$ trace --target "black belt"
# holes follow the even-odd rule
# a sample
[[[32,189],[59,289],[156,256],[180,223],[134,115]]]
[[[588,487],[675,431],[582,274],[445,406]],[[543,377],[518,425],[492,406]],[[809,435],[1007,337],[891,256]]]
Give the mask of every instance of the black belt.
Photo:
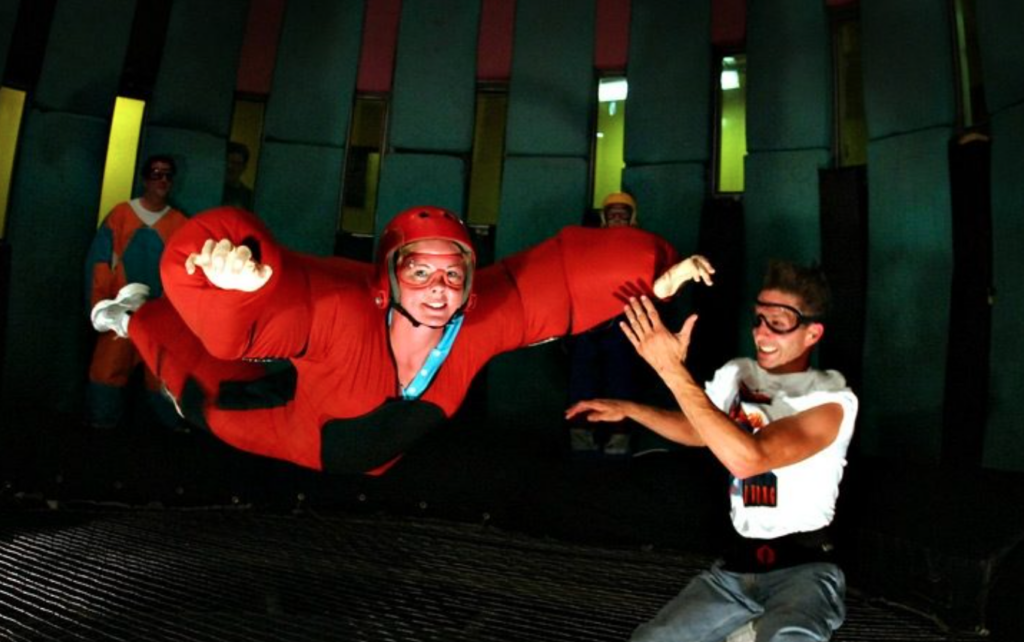
[[[741,573],[759,573],[815,562],[834,562],[834,548],[826,528],[813,531],[796,533],[773,539],[745,538],[734,533],[725,555],[723,569]]]

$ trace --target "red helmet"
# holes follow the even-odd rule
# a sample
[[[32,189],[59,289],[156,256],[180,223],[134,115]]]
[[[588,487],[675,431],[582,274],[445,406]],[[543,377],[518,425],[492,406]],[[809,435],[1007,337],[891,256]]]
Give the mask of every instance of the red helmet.
[[[459,217],[449,210],[432,206],[418,206],[401,211],[385,227],[377,249],[377,285],[376,302],[379,307],[383,308],[398,300],[398,286],[395,270],[396,253],[403,247],[415,242],[429,240],[449,241],[457,245],[466,258],[467,275],[462,304],[464,309],[469,309],[467,303],[472,301],[472,280],[476,257],[468,229]]]

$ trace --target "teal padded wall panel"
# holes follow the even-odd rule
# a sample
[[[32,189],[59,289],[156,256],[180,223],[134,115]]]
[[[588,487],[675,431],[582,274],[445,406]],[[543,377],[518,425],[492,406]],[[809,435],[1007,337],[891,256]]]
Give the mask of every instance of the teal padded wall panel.
[[[244,0],[223,0],[213,3],[202,0],[176,0],[173,4],[161,61],[152,97],[147,108],[147,123],[228,136],[232,114],[239,54],[247,18],[248,2]]]
[[[377,203],[376,233],[378,237],[387,223],[399,212],[410,207],[425,205],[433,205],[449,209],[464,217],[465,171],[463,158],[434,155],[400,154],[386,154],[383,161]]]
[[[593,66],[594,0],[517,0],[515,30],[506,135],[506,154],[588,157],[591,148],[590,123],[596,100],[596,87]]]
[[[91,0],[60,0],[56,5],[44,61],[39,81],[33,96],[34,105],[47,110],[69,112],[109,119],[113,110],[114,100],[117,94],[129,38],[135,5],[133,0],[114,0],[97,3]]]
[[[336,147],[290,144],[268,141],[261,148],[260,167],[260,180],[257,184],[255,198],[257,212],[266,221],[278,240],[291,249],[329,257],[333,252],[340,211],[341,181],[344,164],[344,149]]]
[[[587,162],[581,159],[559,158],[508,158],[504,170],[500,221],[498,226],[495,250],[496,257],[501,258],[517,252],[551,237],[567,225],[579,224],[587,205]],[[543,425],[555,430],[560,424],[567,397],[567,374],[564,348],[559,342],[499,356],[488,368],[488,413],[497,421],[521,425]]]
[[[706,170],[702,163],[677,163],[671,164],[628,167],[623,172],[623,188],[636,198],[639,227],[665,237],[683,256],[695,253],[698,247],[700,222],[706,187]]]
[[[567,407],[569,370],[566,348],[562,339],[552,342],[503,354],[492,360],[487,369],[487,412],[490,424],[519,431],[543,428],[557,436],[558,431],[562,430],[564,413]]]
[[[680,2],[676,0],[631,0],[631,30],[628,71],[629,92],[627,101],[625,155],[627,165],[705,161],[709,153],[711,88],[710,2]]]
[[[804,263],[821,260],[821,235],[818,182],[819,170],[829,166],[830,156],[827,150],[812,150],[751,153],[745,159],[746,189],[744,199],[745,240],[747,273],[745,288],[746,300],[752,299],[759,288],[767,260],[771,258],[789,259]],[[749,336],[744,328],[743,338]],[[748,346],[748,340],[741,345]]]
[[[1021,45],[1022,30],[1024,26],[1024,4],[1018,0],[975,0],[979,47],[981,52],[986,102],[989,112],[997,112],[1009,106],[1024,103],[1024,49]]]
[[[396,149],[453,152],[466,152],[472,148],[475,103],[477,42],[480,7],[480,0],[403,0],[390,118],[390,143]]]
[[[747,50],[747,149],[753,151],[817,148],[829,149],[831,137],[831,56],[825,2],[808,3],[804,0],[759,0],[749,3]]]
[[[12,249],[6,353],[3,365],[3,416],[27,420],[45,413],[75,413],[80,411],[86,375],[88,322],[83,293],[85,255],[95,232],[103,166],[109,131],[108,120],[58,112],[29,111],[24,121],[16,173],[12,185],[7,237]]]
[[[870,143],[868,152],[869,214],[868,281],[864,361],[864,385],[860,429],[861,446],[867,454],[936,464],[940,451],[946,372],[952,266],[952,231],[947,144],[952,132],[947,128],[936,128]]]
[[[898,2],[861,2],[864,98],[870,138],[876,139],[899,133],[953,124],[955,116],[954,75],[948,4],[945,0],[902,0]]]
[[[20,0],[0,0],[0,80],[6,68],[6,62],[14,27],[16,20]]]
[[[500,221],[497,230],[495,253],[498,258],[514,253],[551,237],[563,227],[580,223],[587,206],[588,165],[585,160],[566,158],[507,158],[503,175]]]
[[[992,146],[992,176],[993,272],[996,297],[992,312],[990,407],[983,459],[985,466],[1000,469],[1024,471],[1024,433],[1021,429],[1020,403],[1024,396],[1024,265],[1024,185],[1020,178],[1024,175],[1024,104],[995,113],[991,120]]]
[[[171,194],[171,201],[180,209],[190,215],[220,204],[223,192],[225,145],[223,137],[200,131],[151,125],[144,129],[142,144],[140,148],[140,164],[148,156],[154,154],[169,154],[174,158],[178,170]],[[137,180],[136,192],[141,195],[142,189],[141,180]]]
[[[347,136],[359,57],[364,2],[337,2],[333,0],[305,0],[288,3],[283,23],[272,87],[266,110],[265,135],[268,139],[319,145],[343,146]],[[261,159],[260,180],[275,180],[266,174]]]

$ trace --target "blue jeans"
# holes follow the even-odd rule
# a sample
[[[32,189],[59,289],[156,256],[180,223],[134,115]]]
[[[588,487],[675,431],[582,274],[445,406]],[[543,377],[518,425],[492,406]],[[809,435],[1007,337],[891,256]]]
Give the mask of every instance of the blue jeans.
[[[830,563],[810,563],[763,573],[736,573],[723,570],[720,563],[694,578],[679,595],[663,607],[653,619],[637,628],[630,642],[720,642],[739,627],[756,618],[756,642],[827,641],[845,619],[845,576],[839,567]]]

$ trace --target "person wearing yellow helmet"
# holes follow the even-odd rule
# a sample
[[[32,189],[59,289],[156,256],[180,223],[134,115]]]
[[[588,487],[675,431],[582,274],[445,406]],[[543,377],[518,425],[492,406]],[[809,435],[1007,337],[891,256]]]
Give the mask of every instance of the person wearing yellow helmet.
[[[637,206],[635,200],[630,194],[623,192],[616,192],[610,194],[604,199],[600,213],[601,227],[618,227],[623,226],[638,227]]]
[[[624,318],[620,315],[589,331],[570,338],[568,345],[570,361],[568,388],[568,400],[570,405],[584,400],[605,397],[638,400],[648,384],[645,366],[617,324]],[[637,433],[642,427],[629,420],[594,425],[584,421],[569,421],[568,427],[571,456],[578,459],[617,459],[633,454]],[[627,192],[613,192],[606,196],[599,211],[600,227],[607,229],[638,227],[637,206],[635,199]]]

